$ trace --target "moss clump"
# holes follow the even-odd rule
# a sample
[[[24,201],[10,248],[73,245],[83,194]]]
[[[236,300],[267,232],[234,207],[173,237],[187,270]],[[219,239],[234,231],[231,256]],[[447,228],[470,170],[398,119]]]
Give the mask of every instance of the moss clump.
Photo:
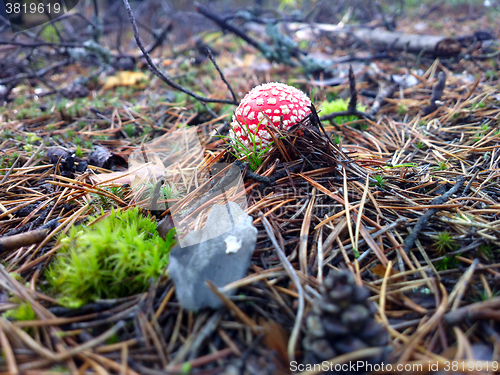
[[[348,110],[349,101],[342,99],[336,99],[331,101],[325,101],[321,103],[320,108],[321,114],[322,116],[330,114],[334,112],[339,112]],[[336,124],[341,124],[352,121],[358,120],[358,117],[354,115],[350,115],[348,116],[338,116],[333,119]],[[357,108],[360,111],[366,111],[366,106],[359,105]]]
[[[36,315],[33,310],[30,304],[26,302],[22,302],[24,303],[20,303],[18,307],[14,309],[9,310],[1,315],[5,318],[10,319],[16,321],[29,321],[34,320],[36,319]]]
[[[170,231],[165,241],[157,234],[155,222],[141,214],[138,208],[125,211],[112,211],[111,215],[84,229],[73,227],[67,236],[61,240],[63,246],[56,259],[46,273],[47,281],[58,295],[60,302],[66,305],[76,307],[91,300],[106,298],[118,298],[142,292],[147,289],[150,277],[157,278],[161,275],[168,263],[169,252],[174,243],[174,230]]]

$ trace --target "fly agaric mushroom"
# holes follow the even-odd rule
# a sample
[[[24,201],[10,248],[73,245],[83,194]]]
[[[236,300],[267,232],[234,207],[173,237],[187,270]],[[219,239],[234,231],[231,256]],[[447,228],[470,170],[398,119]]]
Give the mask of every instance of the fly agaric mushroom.
[[[287,130],[305,118],[311,111],[309,107],[311,105],[311,101],[305,93],[296,88],[282,83],[274,82],[259,85],[251,90],[244,98],[237,108],[231,125],[230,136],[233,139],[238,139],[246,148],[253,149],[255,142],[255,150],[263,149],[272,142],[272,137],[269,133],[266,128],[272,126],[279,129],[282,117],[283,130]],[[248,131],[252,133],[249,137]],[[256,139],[252,143],[252,138]]]

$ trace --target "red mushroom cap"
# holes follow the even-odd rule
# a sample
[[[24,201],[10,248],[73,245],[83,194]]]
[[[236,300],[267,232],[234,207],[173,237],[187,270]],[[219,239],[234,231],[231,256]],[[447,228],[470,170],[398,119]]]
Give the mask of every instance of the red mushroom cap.
[[[266,129],[265,125],[279,128],[281,115],[283,118],[283,129],[287,130],[311,113],[310,107],[311,101],[305,93],[296,88],[282,83],[274,82],[262,84],[254,88],[246,95],[237,108],[232,123],[232,129],[230,133],[231,138],[237,139],[249,149],[253,149],[252,140],[248,134],[248,128],[255,136],[256,149],[264,148],[272,141],[272,137]],[[267,119],[271,119],[271,124]]]

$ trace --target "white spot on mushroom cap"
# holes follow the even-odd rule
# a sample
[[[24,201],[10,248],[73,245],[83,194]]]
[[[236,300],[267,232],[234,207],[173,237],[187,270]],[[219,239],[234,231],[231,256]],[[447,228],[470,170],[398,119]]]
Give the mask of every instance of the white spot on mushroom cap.
[[[267,102],[269,105],[273,105],[276,104],[277,101],[276,98],[269,98],[267,101]]]
[[[259,98],[256,99],[256,104],[259,105],[263,105],[264,103],[264,99],[259,97]]]

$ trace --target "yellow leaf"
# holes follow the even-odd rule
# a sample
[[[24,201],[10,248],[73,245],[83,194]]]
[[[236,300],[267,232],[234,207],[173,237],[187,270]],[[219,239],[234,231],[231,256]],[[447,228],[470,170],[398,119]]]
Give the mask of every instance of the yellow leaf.
[[[138,88],[142,88],[146,86],[145,82],[149,81],[148,77],[145,73],[141,72],[121,71],[116,74],[117,75],[107,77],[106,81],[102,89],[107,90],[117,87],[122,86],[137,86]]]

